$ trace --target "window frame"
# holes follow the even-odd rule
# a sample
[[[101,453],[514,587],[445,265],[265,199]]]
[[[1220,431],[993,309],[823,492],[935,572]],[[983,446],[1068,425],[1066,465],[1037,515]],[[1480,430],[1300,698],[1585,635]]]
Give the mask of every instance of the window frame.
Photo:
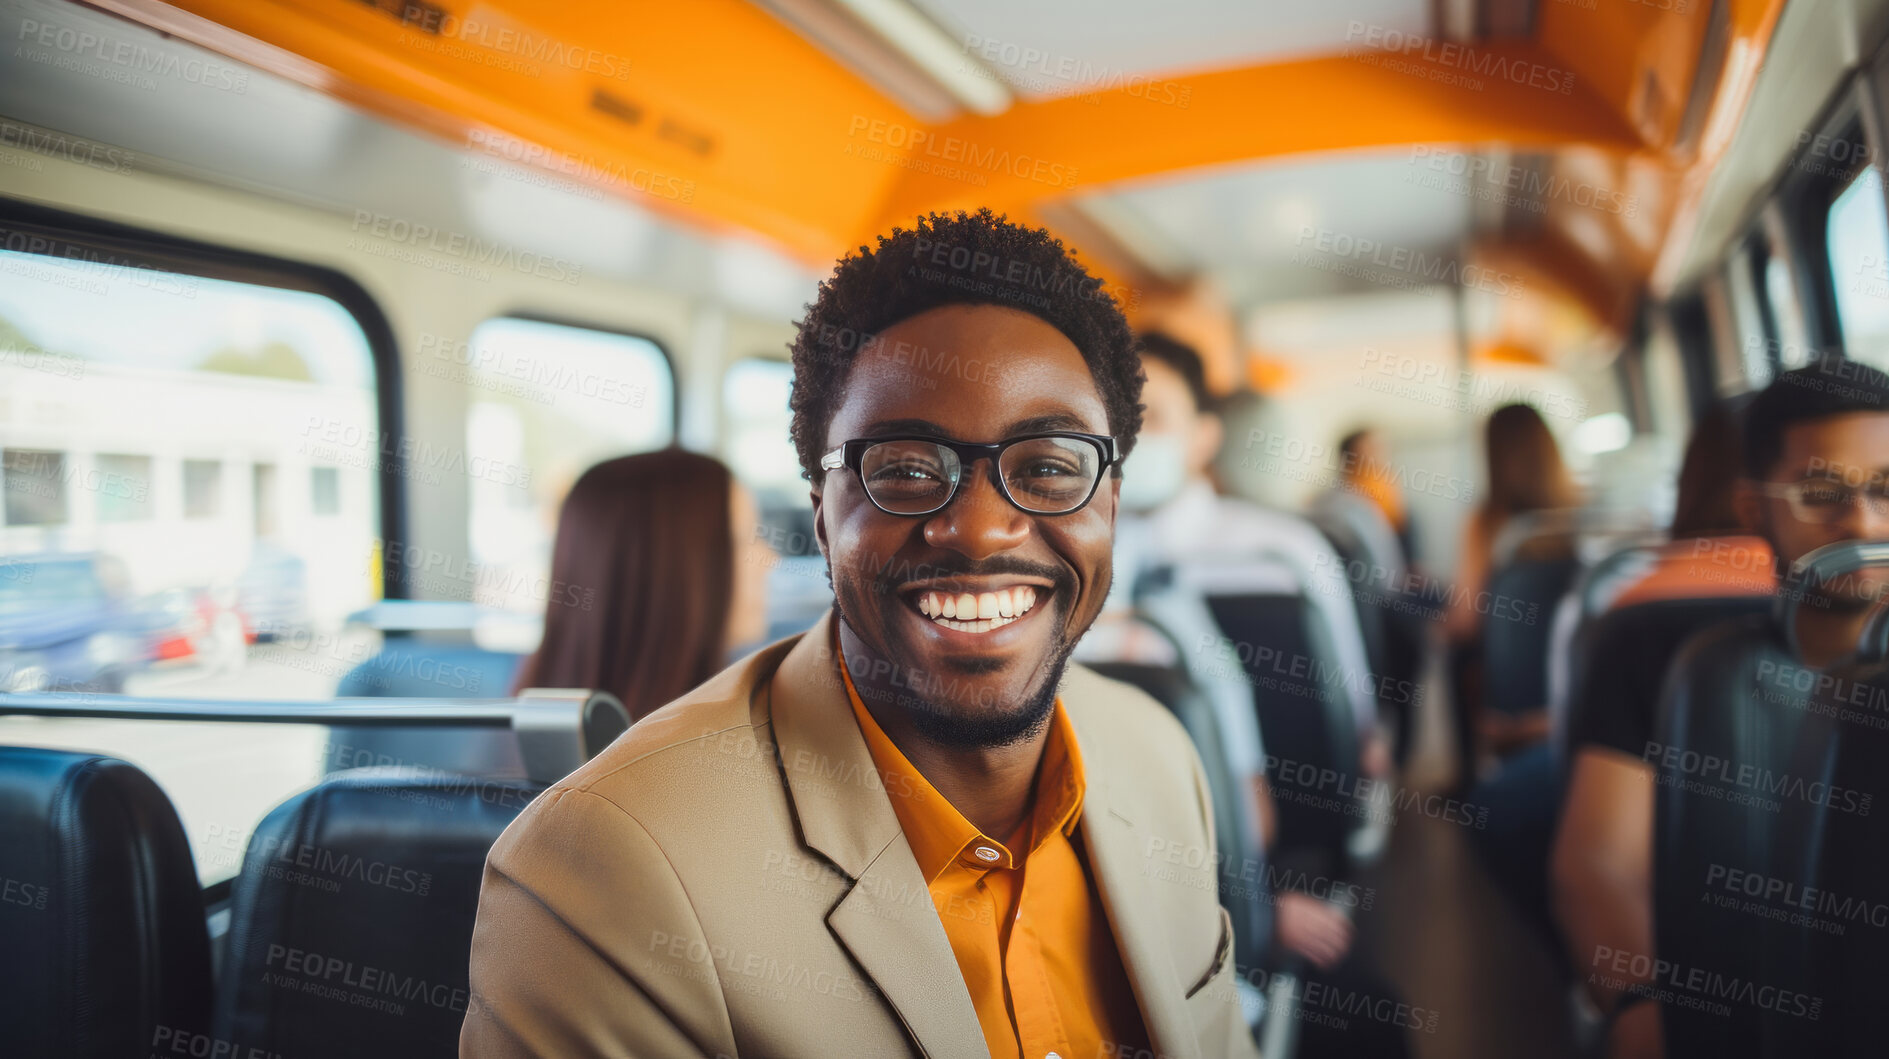
[[[372,362],[378,430],[391,437],[405,437],[404,394],[398,345],[388,318],[364,287],[347,274],[331,268],[162,233],[0,196],[0,241],[15,232],[41,243],[24,251],[58,257],[66,247],[108,255],[130,263],[174,273],[315,294],[333,301],[352,317],[365,338]],[[410,527],[405,460],[397,447],[378,461],[379,528],[384,554],[402,554]],[[387,599],[408,599],[405,566],[399,562],[383,561],[382,594]]]
[[[679,448],[682,435],[682,388],[683,378],[674,355],[669,346],[654,334],[631,326],[601,323],[589,318],[568,314],[530,309],[514,309],[488,315],[477,321],[467,333],[467,342],[485,324],[501,320],[512,320],[572,328],[639,340],[649,343],[660,355],[670,374],[671,439],[663,448]]]

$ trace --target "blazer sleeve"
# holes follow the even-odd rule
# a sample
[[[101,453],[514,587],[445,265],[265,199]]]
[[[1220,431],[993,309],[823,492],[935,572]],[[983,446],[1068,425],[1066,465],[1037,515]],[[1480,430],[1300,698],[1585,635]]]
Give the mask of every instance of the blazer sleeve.
[[[584,791],[554,788],[532,803],[502,835],[487,857],[471,951],[471,994],[460,1040],[462,1058],[597,1056],[661,1059],[736,1054],[731,1024],[710,947],[679,878],[662,849],[640,822],[609,800]]]

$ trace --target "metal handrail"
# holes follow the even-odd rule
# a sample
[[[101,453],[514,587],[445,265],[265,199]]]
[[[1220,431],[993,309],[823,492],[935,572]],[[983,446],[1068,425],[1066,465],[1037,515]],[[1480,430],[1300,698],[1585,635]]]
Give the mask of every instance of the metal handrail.
[[[1800,653],[1797,632],[1798,613],[1809,589],[1870,567],[1889,567],[1889,541],[1844,541],[1822,547],[1804,555],[1792,564],[1775,598],[1773,616],[1786,644],[1794,654]]]
[[[528,780],[550,784],[573,772],[629,727],[631,719],[622,704],[609,693],[580,689],[528,689],[515,699],[458,700],[349,698],[324,701],[206,700],[34,692],[0,694],[0,715],[230,723],[311,724],[329,726],[398,727],[509,728],[516,736]]]

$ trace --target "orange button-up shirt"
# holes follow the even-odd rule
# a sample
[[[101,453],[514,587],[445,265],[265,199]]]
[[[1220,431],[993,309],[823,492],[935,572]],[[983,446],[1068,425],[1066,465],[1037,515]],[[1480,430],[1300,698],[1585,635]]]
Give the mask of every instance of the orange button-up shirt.
[[[1033,1059],[1131,1055],[1148,1046],[1143,1023],[1077,833],[1086,781],[1074,733],[1061,700],[1056,700],[1036,784],[1033,810],[1018,834],[1027,853],[1019,859],[1012,846],[983,834],[926,780],[884,733],[861,701],[842,659],[840,668],[854,712],[919,867],[975,1007],[992,1059]]]

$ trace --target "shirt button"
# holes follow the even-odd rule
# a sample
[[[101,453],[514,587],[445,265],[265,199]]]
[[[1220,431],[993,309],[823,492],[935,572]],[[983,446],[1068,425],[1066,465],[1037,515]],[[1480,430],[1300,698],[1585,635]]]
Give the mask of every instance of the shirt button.
[[[986,862],[996,862],[1000,857],[999,852],[995,849],[988,846],[978,846],[974,851],[975,856]]]

